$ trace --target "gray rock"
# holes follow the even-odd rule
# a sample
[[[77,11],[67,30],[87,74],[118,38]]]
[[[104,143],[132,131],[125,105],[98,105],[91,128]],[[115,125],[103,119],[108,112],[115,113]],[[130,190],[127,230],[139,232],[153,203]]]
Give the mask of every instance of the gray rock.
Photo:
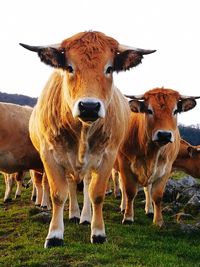
[[[184,209],[185,212],[193,215],[198,215],[200,212],[200,192],[198,192],[193,196],[191,198],[185,206]]]
[[[180,224],[180,228],[182,232],[188,234],[195,233],[200,231],[198,227],[194,225],[188,224]]]
[[[185,204],[195,195],[199,195],[200,193],[200,188],[198,184],[196,185],[194,185],[194,186],[183,189],[182,191],[178,193],[176,199],[177,201]]]

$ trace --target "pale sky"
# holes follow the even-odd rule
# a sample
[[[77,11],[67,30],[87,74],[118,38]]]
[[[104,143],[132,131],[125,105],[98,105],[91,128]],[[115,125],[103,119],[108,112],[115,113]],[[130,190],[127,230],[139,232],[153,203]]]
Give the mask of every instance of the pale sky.
[[[100,31],[114,38],[123,44],[146,49],[157,49],[156,53],[144,57],[142,64],[126,72],[114,75],[115,84],[124,94],[141,94],[150,89],[162,86],[176,90],[185,95],[200,95],[200,0],[194,0],[101,0],[1,0],[0,5],[0,41],[1,45],[0,54],[0,92],[23,94],[34,97],[38,97],[53,69],[40,62],[37,54],[24,49],[18,45],[19,41],[30,45],[44,45],[57,43],[81,31],[94,30]],[[187,125],[200,124],[200,99],[194,110],[179,115],[178,122]]]

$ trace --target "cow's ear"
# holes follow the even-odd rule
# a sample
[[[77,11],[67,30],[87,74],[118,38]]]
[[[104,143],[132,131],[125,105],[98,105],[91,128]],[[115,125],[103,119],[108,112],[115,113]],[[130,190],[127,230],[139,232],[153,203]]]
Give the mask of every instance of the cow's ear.
[[[136,66],[142,62],[142,59],[143,57],[141,53],[131,50],[127,50],[125,51],[120,53],[115,56],[114,63],[114,71],[118,72],[123,71],[129,70],[131,68]]]
[[[189,99],[185,99],[179,100],[178,105],[178,112],[183,112],[188,111],[192,109],[196,106],[196,100],[192,98],[187,98]]]
[[[40,57],[41,61],[48,65],[49,65],[56,68],[62,68],[64,69],[66,64],[65,63],[65,55],[63,51],[54,48],[48,47],[50,48],[43,48],[38,51],[38,56]]]
[[[41,60],[43,62],[46,64],[56,68],[65,68],[66,62],[64,50],[60,48],[59,47],[58,45],[46,46],[31,46],[26,44],[20,43],[20,45],[26,49],[31,50],[29,51],[37,52],[37,53]],[[54,46],[56,47],[53,47]]]
[[[129,103],[130,108],[132,112],[139,113],[144,113],[145,111],[145,106],[144,101],[134,100],[130,100]]]

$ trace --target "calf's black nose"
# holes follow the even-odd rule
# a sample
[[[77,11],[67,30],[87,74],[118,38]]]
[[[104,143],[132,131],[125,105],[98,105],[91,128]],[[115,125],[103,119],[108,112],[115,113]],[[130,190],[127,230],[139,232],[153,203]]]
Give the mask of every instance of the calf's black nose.
[[[168,131],[158,131],[157,136],[157,140],[156,140],[157,142],[167,144],[167,143],[171,142],[172,138],[172,133]]]

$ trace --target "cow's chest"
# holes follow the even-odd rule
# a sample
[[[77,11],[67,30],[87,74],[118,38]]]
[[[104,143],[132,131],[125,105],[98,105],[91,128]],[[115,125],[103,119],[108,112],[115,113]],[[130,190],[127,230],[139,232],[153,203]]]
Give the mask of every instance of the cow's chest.
[[[92,171],[94,171],[98,169],[102,161],[106,149],[105,147],[101,148],[97,146],[95,150],[91,148],[88,144],[83,145],[78,142],[75,144],[70,146],[66,143],[62,142],[61,143],[57,143],[52,150],[53,156],[56,162],[65,169],[66,174],[70,174],[72,175],[77,179],[83,179],[84,176]]]
[[[132,172],[136,174],[139,182],[141,184],[144,186],[148,186],[147,185],[152,183],[164,176],[168,168],[168,159],[165,157],[164,159],[162,155],[159,150],[153,157],[148,158],[148,157],[144,159],[145,158],[136,158],[131,164],[131,168]]]

